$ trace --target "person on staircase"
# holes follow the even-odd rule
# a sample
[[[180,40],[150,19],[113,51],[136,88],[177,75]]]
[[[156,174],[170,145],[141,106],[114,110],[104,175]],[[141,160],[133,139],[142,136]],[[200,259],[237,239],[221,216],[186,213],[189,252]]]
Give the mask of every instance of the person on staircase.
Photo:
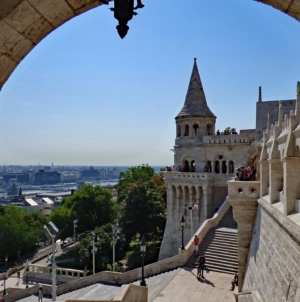
[[[236,272],[231,282],[232,287],[231,288],[231,289],[229,290],[234,291],[236,285],[237,287],[238,285],[238,273]]]
[[[199,239],[199,238],[196,234],[194,238],[193,245],[194,255],[197,256],[198,256]]]
[[[200,278],[200,277],[204,278],[203,272],[204,272],[205,263],[206,261],[205,254],[203,254],[199,257],[198,270],[197,277]]]

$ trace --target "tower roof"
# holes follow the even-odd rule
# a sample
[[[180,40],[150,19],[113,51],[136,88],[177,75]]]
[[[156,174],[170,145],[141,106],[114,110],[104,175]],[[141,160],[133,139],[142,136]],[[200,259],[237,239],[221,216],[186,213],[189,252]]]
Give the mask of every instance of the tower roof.
[[[192,72],[187,92],[184,105],[177,117],[196,115],[196,116],[211,117],[216,117],[211,111],[207,105],[206,99],[198,69],[196,61],[196,58],[195,58]]]

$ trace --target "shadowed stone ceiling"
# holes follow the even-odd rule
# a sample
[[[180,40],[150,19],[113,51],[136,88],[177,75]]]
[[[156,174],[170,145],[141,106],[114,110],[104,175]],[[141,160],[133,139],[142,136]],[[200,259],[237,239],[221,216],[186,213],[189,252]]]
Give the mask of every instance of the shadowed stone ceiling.
[[[8,0],[0,0],[0,90],[4,84],[17,66],[22,60],[44,37],[67,21],[80,14],[88,10],[101,5],[101,0]],[[255,0],[271,6],[300,21],[300,0]]]

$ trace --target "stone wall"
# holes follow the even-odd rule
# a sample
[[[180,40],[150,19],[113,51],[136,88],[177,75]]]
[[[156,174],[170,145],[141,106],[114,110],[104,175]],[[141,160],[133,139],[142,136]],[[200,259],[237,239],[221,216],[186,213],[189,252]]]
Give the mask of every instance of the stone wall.
[[[300,265],[299,261],[300,257],[299,241],[300,237],[300,228],[281,213],[270,204],[263,199],[259,199],[259,205],[249,253],[243,288],[243,292],[248,291],[257,290],[263,301],[270,301],[274,302],[285,301],[300,301]]]
[[[258,141],[262,138],[263,132],[267,127],[268,115],[269,112],[270,116],[270,122],[272,125],[276,121],[278,117],[279,107],[279,101],[268,101],[266,102],[257,102],[256,107],[256,140]],[[295,109],[295,105],[296,101],[294,100],[283,100],[285,101],[281,101],[283,106],[283,110],[284,114],[288,114],[289,116],[290,111]]]
[[[228,190],[227,186],[213,186],[212,191],[212,198],[210,203],[208,206],[208,217],[212,217],[220,207],[226,198],[228,194]]]

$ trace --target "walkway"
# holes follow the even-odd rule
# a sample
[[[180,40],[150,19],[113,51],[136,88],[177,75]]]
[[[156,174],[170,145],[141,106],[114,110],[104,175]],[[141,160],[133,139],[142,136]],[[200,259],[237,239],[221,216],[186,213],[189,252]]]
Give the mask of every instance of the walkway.
[[[198,281],[196,277],[197,269],[188,267],[183,267],[179,272],[174,278],[164,289],[152,302],[197,302],[201,301],[206,302],[235,302],[235,299],[233,295],[232,291],[230,291],[232,275],[209,271],[204,273],[205,280]]]

